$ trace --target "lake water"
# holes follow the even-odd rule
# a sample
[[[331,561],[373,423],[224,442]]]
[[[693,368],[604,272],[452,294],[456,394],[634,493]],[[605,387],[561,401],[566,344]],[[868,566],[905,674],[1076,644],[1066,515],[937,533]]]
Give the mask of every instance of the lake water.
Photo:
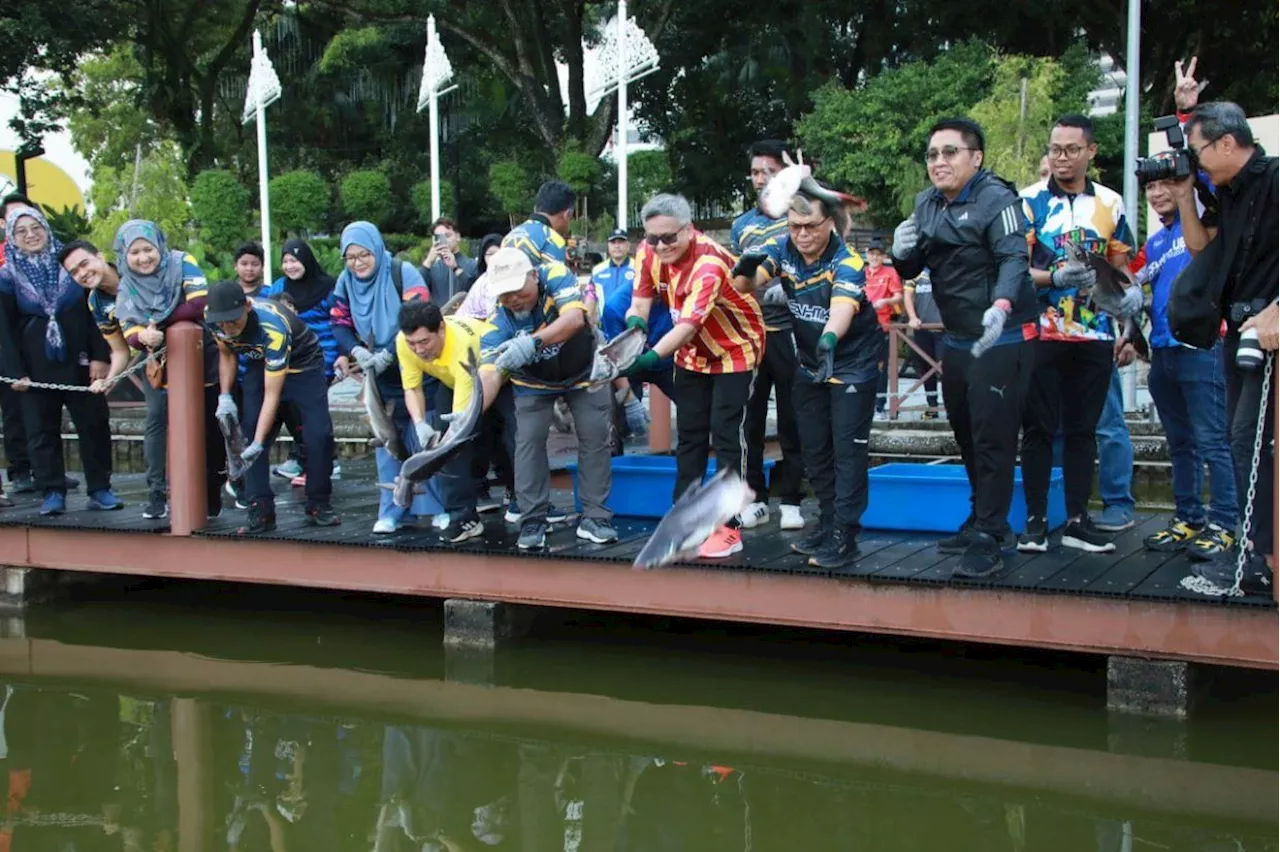
[[[1277,849],[1277,703],[1275,674],[1218,672],[1196,717],[1189,724],[1109,716],[1104,709],[1102,660],[851,636],[561,612],[540,612],[531,637],[491,658],[443,654],[439,604],[205,584],[169,584],[42,607],[8,623],[0,647],[3,710],[0,761],[8,795],[0,823],[0,851],[166,850],[268,852],[308,850],[553,850],[557,852],[763,852],[767,850],[947,850],[951,852],[1258,852]]]

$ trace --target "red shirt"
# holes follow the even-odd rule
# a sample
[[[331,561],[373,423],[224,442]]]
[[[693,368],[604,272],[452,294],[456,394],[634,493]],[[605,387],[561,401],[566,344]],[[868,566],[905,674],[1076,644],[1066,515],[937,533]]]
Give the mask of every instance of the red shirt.
[[[902,283],[899,275],[893,267],[881,264],[878,268],[868,263],[863,270],[866,279],[864,290],[867,299],[874,304],[877,300],[891,298],[896,295],[901,295],[903,291]],[[882,328],[887,331],[894,312],[894,306],[885,306],[877,309],[877,317]]]
[[[764,345],[764,326],[761,310],[756,300],[733,289],[730,271],[736,259],[732,254],[704,234],[693,229],[693,240],[684,257],[674,264],[662,264],[651,245],[642,242],[636,258],[639,275],[634,296],[651,299],[660,293],[671,307],[676,325],[691,324],[698,329],[693,339],[675,353],[675,364],[682,369],[707,374],[744,372],[755,369]]]

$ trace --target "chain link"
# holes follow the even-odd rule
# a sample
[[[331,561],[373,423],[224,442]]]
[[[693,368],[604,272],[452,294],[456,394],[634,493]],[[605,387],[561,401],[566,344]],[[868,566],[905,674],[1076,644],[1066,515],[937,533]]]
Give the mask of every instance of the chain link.
[[[165,354],[165,346],[152,351],[144,358],[118,374],[107,382],[102,392],[107,393],[120,381],[144,369],[146,365]],[[27,385],[30,389],[93,393],[91,386],[28,381]],[[6,376],[0,376],[0,383],[15,385],[22,380]]]
[[[1267,352],[1260,396],[1259,412],[1251,461],[1245,508],[1243,515],[1240,540],[1240,546],[1237,562],[1234,585],[1228,594],[1238,596],[1242,594],[1241,585],[1249,553],[1249,537],[1252,530],[1253,514],[1259,470],[1259,462],[1265,435],[1266,412],[1270,404],[1270,392],[1275,354]]]

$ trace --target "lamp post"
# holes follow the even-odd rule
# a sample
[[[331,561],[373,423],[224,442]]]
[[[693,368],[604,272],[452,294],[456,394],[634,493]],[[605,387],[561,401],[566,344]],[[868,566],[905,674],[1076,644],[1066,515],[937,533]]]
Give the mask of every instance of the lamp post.
[[[260,33],[256,31],[252,35],[253,55],[242,121],[245,126],[252,121],[256,121],[260,199],[260,214],[263,255],[263,280],[268,283],[272,280],[271,263],[268,161],[265,115],[265,108],[281,98],[281,87],[279,79],[263,47]]]
[[[428,37],[418,103],[419,112],[426,106],[429,110],[429,140],[431,191],[431,214],[433,222],[441,216],[439,166],[439,117],[438,100],[440,96],[456,89],[457,85],[445,87],[452,78],[453,70],[438,37],[434,15],[429,15],[427,25]]]

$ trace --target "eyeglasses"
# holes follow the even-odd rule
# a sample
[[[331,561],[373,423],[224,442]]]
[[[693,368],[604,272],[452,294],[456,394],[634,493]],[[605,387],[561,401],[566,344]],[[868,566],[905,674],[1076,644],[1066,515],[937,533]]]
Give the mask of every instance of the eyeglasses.
[[[345,255],[343,259],[348,264],[360,263],[368,260],[373,257],[372,253],[366,252]]]
[[[1221,139],[1221,137],[1208,142],[1198,148],[1193,146],[1188,143],[1188,148],[1197,159],[1200,157],[1203,151],[1216,145]]]
[[[810,234],[817,235],[825,224],[830,221],[831,217],[825,217],[817,222],[805,223],[797,223],[788,221],[787,225],[790,233],[796,235]]]
[[[1070,159],[1074,159],[1080,156],[1087,150],[1086,146],[1075,145],[1065,146],[1051,145],[1048,149],[1048,155],[1051,160],[1060,158],[1065,156]]]
[[[660,243],[669,246],[675,244],[686,226],[682,226],[681,228],[674,232],[667,234],[646,234],[644,238],[645,242],[651,246],[656,246]]]
[[[947,161],[953,160],[960,151],[971,151],[976,149],[970,147],[946,146],[940,149],[930,149],[925,152],[925,162],[932,163],[941,158]]]
[[[39,227],[23,227],[21,228],[15,228],[12,232],[13,237],[20,239],[23,239],[39,235],[43,229]]]

